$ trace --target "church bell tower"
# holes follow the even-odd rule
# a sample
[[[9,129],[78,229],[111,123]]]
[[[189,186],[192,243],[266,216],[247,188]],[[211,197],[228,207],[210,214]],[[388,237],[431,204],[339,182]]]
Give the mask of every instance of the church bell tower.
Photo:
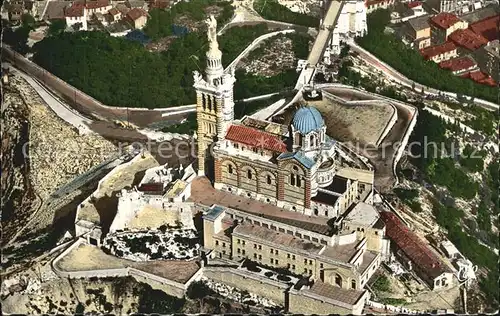
[[[194,87],[196,91],[197,99],[197,108],[196,106],[198,128],[197,132],[198,150],[197,154],[198,162],[198,175],[201,176],[207,175],[208,170],[213,163],[211,154],[212,144],[218,140],[223,140],[229,127],[234,118],[234,111],[233,88],[235,80],[233,68],[228,72],[223,70],[222,61],[222,53],[219,49],[217,39],[217,23],[213,15],[206,22],[208,26],[208,34],[209,48],[206,54],[207,62],[204,78],[198,71],[194,71]]]

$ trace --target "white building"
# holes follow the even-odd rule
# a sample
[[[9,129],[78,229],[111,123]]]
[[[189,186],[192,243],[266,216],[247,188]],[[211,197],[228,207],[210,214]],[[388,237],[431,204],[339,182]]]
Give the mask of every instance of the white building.
[[[83,3],[74,2],[64,9],[64,15],[66,22],[67,27],[74,27],[74,25],[79,24],[81,25],[79,29],[83,31],[87,30],[87,21],[90,17],[89,18],[88,12]]]
[[[191,182],[196,177],[196,173],[191,165],[184,169],[182,165],[178,168],[170,168],[166,165],[147,169],[143,178],[138,186],[128,190],[123,188],[118,200],[117,213],[110,227],[110,233],[127,228],[132,220],[148,207],[161,217],[165,213],[169,212],[177,214],[184,226],[192,226],[192,203],[186,202],[191,194]],[[161,226],[161,219],[158,218],[157,226]]]
[[[89,20],[96,14],[103,15],[107,13],[112,8],[111,4],[109,0],[100,0],[88,1],[85,0],[81,1],[76,1],[68,5],[64,10],[64,15],[67,27],[73,27],[77,24],[81,24],[78,30],[84,31],[88,29],[87,22]]]
[[[340,54],[340,42],[360,36],[364,36],[368,31],[366,19],[367,9],[363,0],[348,0],[345,1],[341,12],[339,16],[332,35],[330,50],[330,54]]]

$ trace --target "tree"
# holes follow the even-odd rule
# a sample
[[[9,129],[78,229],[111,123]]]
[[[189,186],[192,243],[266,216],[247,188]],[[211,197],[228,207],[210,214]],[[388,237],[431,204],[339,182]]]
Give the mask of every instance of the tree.
[[[346,44],[345,43],[341,50],[339,56],[339,58],[344,58],[348,56],[350,50],[350,46]]]
[[[63,32],[65,30],[66,26],[66,21],[63,19],[59,19],[55,20],[52,20],[50,23],[48,31],[48,35],[51,36],[56,36]]]
[[[26,13],[21,16],[21,20],[22,26],[29,28],[31,30],[33,30],[35,27],[36,22],[34,18],[34,17],[27,13]]]
[[[29,34],[31,30],[28,26],[22,26],[14,30],[10,28],[4,29],[3,40],[6,44],[10,45],[14,50],[23,55],[27,53],[30,49],[28,45],[27,46],[27,41]]]
[[[80,22],[78,23],[76,23],[72,25],[73,30],[76,32],[78,32],[83,26],[84,25]]]
[[[297,25],[300,25],[310,27],[319,27],[319,19],[315,17],[305,14],[294,12],[289,9],[283,5],[279,4],[277,0],[255,0],[253,3],[254,10],[258,12],[262,17],[268,20],[272,20],[285,22]]]
[[[190,284],[186,292],[186,296],[191,299],[200,301],[200,312],[202,312],[204,298],[212,294],[214,294],[214,291],[207,286],[204,282],[201,281],[197,281]]]

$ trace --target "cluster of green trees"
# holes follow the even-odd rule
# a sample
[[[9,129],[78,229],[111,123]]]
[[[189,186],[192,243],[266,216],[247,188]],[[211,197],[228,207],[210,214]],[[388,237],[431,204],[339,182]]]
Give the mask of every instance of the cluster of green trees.
[[[234,9],[230,2],[217,0],[195,0],[197,1],[181,2],[178,3],[169,10],[153,9],[148,12],[150,17],[143,31],[154,40],[164,37],[174,35],[174,26],[180,17],[185,17],[193,21],[201,21],[207,16],[207,7],[216,6],[222,9],[217,18],[219,27],[220,27],[230,20],[234,13]]]
[[[417,213],[422,212],[422,208],[420,203],[418,202],[417,198],[420,192],[416,189],[409,189],[395,188],[394,191],[399,198],[412,209],[413,212]]]
[[[207,41],[205,34],[197,32],[189,33],[176,39],[166,52],[158,53],[148,52],[141,44],[121,38],[112,37],[102,32],[78,32],[74,33],[61,33],[46,38],[33,47],[35,62],[52,73],[88,94],[108,105],[151,108],[175,106],[192,103],[195,98],[193,86],[192,70],[202,71],[206,62],[205,52]],[[220,44],[226,65],[230,62],[258,36],[267,32],[267,27],[264,23],[254,26],[234,27],[220,38]],[[258,79],[239,74],[235,89],[243,92],[240,97],[236,94],[237,99],[271,92],[263,92],[251,84],[258,84]],[[287,80],[282,85],[280,81],[290,76],[269,78],[264,79],[265,91],[280,91],[282,86],[291,86]],[[241,86],[246,84],[252,85],[248,88]]]
[[[305,14],[297,13],[292,11],[283,5],[279,4],[277,0],[255,0],[253,6],[254,9],[264,18],[268,20],[280,21],[292,24],[300,25],[310,27],[319,27],[319,19],[315,17]]]
[[[489,239],[492,244],[498,245],[498,235],[495,243],[492,237],[489,205],[492,203],[484,196],[492,192],[492,200],[499,187],[498,162],[488,165],[486,174],[488,187],[480,191],[482,195],[477,211],[477,224],[479,231],[474,228],[468,233],[463,230],[464,226],[463,220],[465,216],[463,211],[451,205],[444,205],[437,200],[433,198],[433,213],[438,224],[447,230],[448,238],[454,243],[464,256],[487,271],[487,277],[480,277],[480,286],[494,305],[498,303],[498,256],[487,247],[480,244],[478,238],[483,230],[487,235],[485,240]],[[412,146],[412,154],[420,156],[412,160],[416,165],[432,183],[446,186],[453,196],[470,199],[476,196],[480,186],[475,182],[461,169],[453,158],[447,157],[440,151],[435,151],[428,147],[425,151],[425,146]],[[422,144],[433,142],[439,145],[443,144],[443,149],[449,152],[453,148],[452,144],[453,140],[445,134],[447,130],[454,130],[455,126],[446,122],[442,119],[433,115],[426,111],[420,111],[418,120],[411,138],[410,142],[416,141]],[[484,167],[483,159],[471,156],[474,147],[466,146],[463,151],[463,155],[458,160],[463,167],[471,171],[483,171]],[[410,198],[414,195],[404,191],[404,197]]]
[[[235,75],[238,84],[235,85],[234,94],[234,99],[239,100],[259,95],[269,94],[274,92],[292,90],[295,85],[299,75],[294,69],[288,69],[281,73],[274,76],[268,77],[247,73],[246,71],[241,69],[236,71]]]
[[[121,38],[115,38],[101,32],[78,32],[74,33],[64,33],[46,38],[34,46],[34,61],[47,70],[81,90],[108,105],[151,108],[175,106],[192,103],[196,95],[192,87],[193,81],[192,72],[205,63],[204,44],[207,38],[199,33],[190,33],[174,41],[168,51],[160,53],[150,53],[139,43]]]
[[[487,247],[480,244],[477,238],[466,233],[462,228],[463,226],[460,221],[464,214],[461,210],[450,206],[445,206],[435,199],[433,202],[433,212],[436,218],[437,223],[442,227],[446,228],[448,237],[452,243],[456,246],[463,255],[482,268],[487,270],[487,277],[480,277],[480,286],[490,301],[491,305],[498,306],[499,270],[498,262],[499,258],[494,252]]]
[[[473,199],[478,191],[479,185],[465,173],[462,169],[458,168],[453,156],[455,154],[452,148],[456,148],[451,139],[445,135],[447,127],[450,124],[426,111],[420,111],[418,119],[410,141],[419,144],[419,146],[412,146],[413,161],[419,169],[423,171],[427,178],[433,183],[447,187],[452,195],[456,197],[462,197],[468,199]]]
[[[138,283],[137,296],[139,297],[137,313],[152,314],[167,314],[180,313],[183,308],[185,303],[185,299],[181,299],[168,295],[164,292],[160,290],[154,289],[149,285],[144,283]]]
[[[451,72],[440,69],[436,63],[424,60],[418,51],[408,47],[399,39],[393,34],[388,34],[384,33],[385,27],[389,24],[390,18],[390,12],[385,9],[378,9],[368,15],[367,21],[369,30],[368,34],[363,37],[355,39],[358,44],[391,66],[410,79],[430,87],[441,90],[478,97],[493,102],[498,102],[498,88],[487,86],[475,83],[471,80],[455,76]]]
[[[480,172],[484,170],[484,157],[486,156],[486,152],[483,150],[475,150],[473,146],[468,143],[464,148],[461,156],[459,161],[461,166],[472,172]]]
[[[498,154],[488,166],[487,169],[487,184],[490,189],[491,195],[491,201],[493,204],[493,212],[497,217],[500,212],[500,195],[499,197],[500,191],[500,164]]]
[[[381,292],[390,292],[391,288],[390,286],[390,282],[386,275],[380,275],[371,287],[373,290]]]
[[[30,32],[36,28],[36,22],[34,18],[29,14],[23,14],[21,17],[21,25],[14,29],[10,27],[5,24],[2,30],[3,34],[2,42],[3,42],[9,45],[16,51],[22,54],[28,53],[30,49],[27,44],[27,40]]]
[[[162,132],[175,133],[192,135],[197,129],[197,124],[196,113],[190,113],[184,122],[171,125],[162,129]]]
[[[382,82],[378,81],[362,75],[358,72],[352,69],[353,63],[351,60],[344,60],[339,68],[338,74],[339,80],[341,83],[349,85],[356,87],[363,87],[367,92],[377,93],[384,96],[402,101],[407,101],[406,95],[400,92],[391,86],[387,86]]]
[[[463,103],[458,103],[461,101],[460,98],[456,98],[459,102],[454,102],[446,100],[440,100],[443,102],[449,107],[455,110],[460,110],[473,115],[474,118],[466,120],[462,123],[478,131],[490,136],[495,136],[497,131],[496,130],[496,123],[500,118],[500,113],[497,111],[491,111],[475,105],[473,104],[469,104],[465,107]]]
[[[313,38],[309,34],[301,32],[296,33],[280,34],[270,38],[266,40],[256,48],[249,53],[246,58],[249,60],[254,60],[259,58],[266,53],[264,52],[270,49],[274,41],[280,38],[288,38],[292,41],[294,56],[299,59],[307,59],[309,52],[309,43]]]
[[[224,66],[228,65],[249,45],[257,38],[260,36],[270,32],[267,25],[264,23],[250,26],[233,27],[224,32],[224,34],[220,37],[219,42],[219,47],[222,53],[222,62]]]

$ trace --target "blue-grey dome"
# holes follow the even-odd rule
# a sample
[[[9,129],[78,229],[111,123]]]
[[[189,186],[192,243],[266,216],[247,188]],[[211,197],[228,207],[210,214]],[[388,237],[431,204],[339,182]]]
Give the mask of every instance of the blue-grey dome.
[[[324,125],[324,121],[320,113],[316,108],[310,106],[306,106],[298,109],[293,117],[292,124],[296,131],[297,130],[302,134],[306,134],[312,131],[321,129]]]

